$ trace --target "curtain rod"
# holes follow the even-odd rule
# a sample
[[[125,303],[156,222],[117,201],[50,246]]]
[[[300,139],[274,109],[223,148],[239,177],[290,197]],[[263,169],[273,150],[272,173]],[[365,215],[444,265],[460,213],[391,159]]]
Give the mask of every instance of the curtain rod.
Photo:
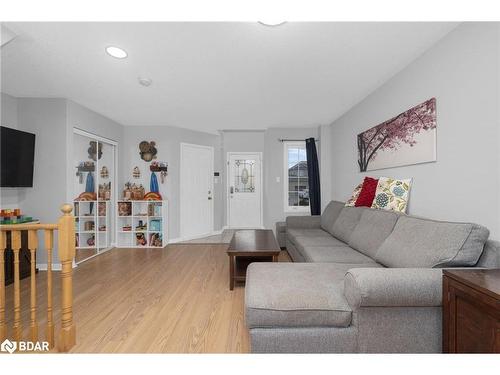
[[[305,139],[280,139],[282,138],[278,139],[278,141],[282,143],[285,142],[295,142],[304,141],[305,143]],[[315,139],[315,142],[319,142],[319,140],[317,139]]]

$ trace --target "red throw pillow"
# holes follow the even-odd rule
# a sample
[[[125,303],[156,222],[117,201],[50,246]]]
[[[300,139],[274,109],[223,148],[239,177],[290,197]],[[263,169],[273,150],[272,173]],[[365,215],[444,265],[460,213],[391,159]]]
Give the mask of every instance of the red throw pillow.
[[[374,179],[370,177],[365,177],[362,188],[359,194],[358,198],[355,203],[355,207],[359,207],[363,206],[367,207],[371,207],[374,199],[377,186],[378,182],[378,179]]]

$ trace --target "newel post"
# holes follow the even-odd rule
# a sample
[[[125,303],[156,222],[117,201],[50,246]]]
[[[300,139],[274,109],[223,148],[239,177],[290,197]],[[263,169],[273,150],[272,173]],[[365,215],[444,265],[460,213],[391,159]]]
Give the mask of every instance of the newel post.
[[[73,320],[73,299],[72,270],[73,262],[75,255],[75,218],[71,213],[73,207],[69,204],[64,204],[61,208],[63,214],[60,218],[58,224],[58,237],[59,257],[62,266],[61,277],[62,296],[61,303],[61,328],[60,337],[58,345],[59,351],[67,351],[76,344],[76,329]]]

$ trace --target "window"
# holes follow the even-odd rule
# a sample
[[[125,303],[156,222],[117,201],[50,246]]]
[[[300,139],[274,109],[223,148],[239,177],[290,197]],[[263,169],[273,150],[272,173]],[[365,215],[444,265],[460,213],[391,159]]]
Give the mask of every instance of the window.
[[[309,189],[307,163],[306,150],[305,142],[284,142],[284,167],[285,171],[284,182],[285,211],[309,211]]]

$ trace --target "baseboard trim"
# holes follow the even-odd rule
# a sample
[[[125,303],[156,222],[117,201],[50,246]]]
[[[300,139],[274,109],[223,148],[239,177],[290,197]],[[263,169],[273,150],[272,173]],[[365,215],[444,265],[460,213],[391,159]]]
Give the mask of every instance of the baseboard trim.
[[[47,271],[48,268],[47,263],[40,263],[35,266],[41,271]],[[52,270],[55,271],[60,271],[62,270],[62,266],[60,263],[56,263],[52,265]],[[73,265],[73,268],[75,268],[75,265]]]
[[[220,229],[222,230],[214,231],[213,231],[207,234],[193,236],[181,237],[175,238],[168,240],[167,244],[173,244],[186,241],[193,240],[206,237],[211,236],[222,234],[222,233],[224,229]]]

